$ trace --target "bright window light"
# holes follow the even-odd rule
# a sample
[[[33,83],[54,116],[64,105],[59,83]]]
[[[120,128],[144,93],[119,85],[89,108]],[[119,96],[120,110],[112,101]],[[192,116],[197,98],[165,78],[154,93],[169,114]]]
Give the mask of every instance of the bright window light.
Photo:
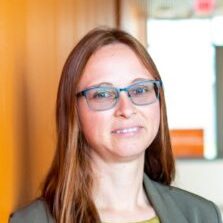
[[[147,24],[148,36],[148,50],[153,58],[163,79],[164,85],[170,129],[204,129],[204,157],[208,159],[213,159],[217,156],[216,143],[215,116],[215,81],[214,58],[214,50],[211,29],[211,19],[169,20],[161,20],[149,19]]]

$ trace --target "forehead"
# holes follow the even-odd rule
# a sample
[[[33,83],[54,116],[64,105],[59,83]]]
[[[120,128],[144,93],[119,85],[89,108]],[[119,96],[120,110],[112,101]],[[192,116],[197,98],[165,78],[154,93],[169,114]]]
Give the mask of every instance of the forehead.
[[[79,88],[85,88],[97,84],[101,82],[108,82],[116,86],[124,86],[129,84],[135,79],[139,78],[150,79],[154,79],[150,73],[143,64],[139,58],[132,49],[128,46],[124,44],[120,43],[116,43],[114,44],[106,45],[99,49],[91,56],[86,65],[79,83]]]

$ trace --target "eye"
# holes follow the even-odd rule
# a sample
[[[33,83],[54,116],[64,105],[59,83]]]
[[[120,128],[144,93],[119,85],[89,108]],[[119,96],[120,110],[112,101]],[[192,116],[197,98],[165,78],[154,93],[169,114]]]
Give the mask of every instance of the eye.
[[[94,92],[92,96],[92,99],[112,99],[116,97],[116,95],[114,91],[110,90],[98,90]]]
[[[149,92],[151,89],[149,86],[138,86],[133,89],[131,89],[131,95],[138,96],[143,95]]]

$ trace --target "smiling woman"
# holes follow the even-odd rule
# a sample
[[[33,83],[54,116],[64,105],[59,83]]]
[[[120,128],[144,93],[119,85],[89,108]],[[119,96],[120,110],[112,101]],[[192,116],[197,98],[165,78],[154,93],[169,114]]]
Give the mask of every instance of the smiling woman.
[[[83,97],[78,100],[78,112],[83,133],[87,141],[91,148],[91,156],[94,160],[93,167],[99,162],[102,156],[102,160],[117,162],[117,160],[133,160],[140,157],[141,162],[143,163],[145,149],[154,139],[157,133],[159,126],[159,103],[155,93],[154,82],[153,77],[150,73],[140,61],[135,54],[127,45],[120,43],[115,43],[103,47],[97,50],[95,54],[91,57],[86,65],[84,72],[78,84],[78,89],[84,89],[89,86],[95,85],[100,87],[96,87],[88,89],[85,95],[88,102],[87,104]],[[111,86],[117,86],[122,87],[121,90],[125,89],[129,93],[120,93],[120,98],[118,95],[120,90],[113,87],[108,87],[108,83]],[[113,98],[111,95],[112,90],[115,92]],[[102,110],[105,112],[96,112],[95,110]],[[102,82],[107,82],[106,87]],[[148,90],[140,93],[144,89]],[[99,98],[99,93],[101,94],[104,93]],[[102,164],[98,164],[100,169]],[[141,140],[137,140],[140,136]]]
[[[69,56],[64,66],[57,95],[57,148],[54,160],[43,187],[42,196],[28,206],[19,210],[12,215],[10,222],[42,222],[76,223],[109,222],[155,222],[170,223],[174,222],[191,223],[221,223],[220,216],[217,208],[213,203],[190,193],[170,186],[173,179],[175,170],[170,141],[169,131],[167,121],[164,95],[161,78],[156,67],[147,51],[137,40],[127,33],[116,29],[103,29],[99,28],[91,31],[78,43]]]

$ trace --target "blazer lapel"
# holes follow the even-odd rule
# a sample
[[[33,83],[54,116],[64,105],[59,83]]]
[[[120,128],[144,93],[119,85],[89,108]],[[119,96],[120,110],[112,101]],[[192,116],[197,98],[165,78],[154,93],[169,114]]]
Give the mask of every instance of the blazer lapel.
[[[168,193],[168,188],[158,188],[156,184],[152,181],[149,178],[145,173],[144,175],[144,185],[148,198],[152,204],[161,222],[162,223],[171,223],[175,222],[180,223],[189,223],[189,222],[185,217],[177,205]]]

